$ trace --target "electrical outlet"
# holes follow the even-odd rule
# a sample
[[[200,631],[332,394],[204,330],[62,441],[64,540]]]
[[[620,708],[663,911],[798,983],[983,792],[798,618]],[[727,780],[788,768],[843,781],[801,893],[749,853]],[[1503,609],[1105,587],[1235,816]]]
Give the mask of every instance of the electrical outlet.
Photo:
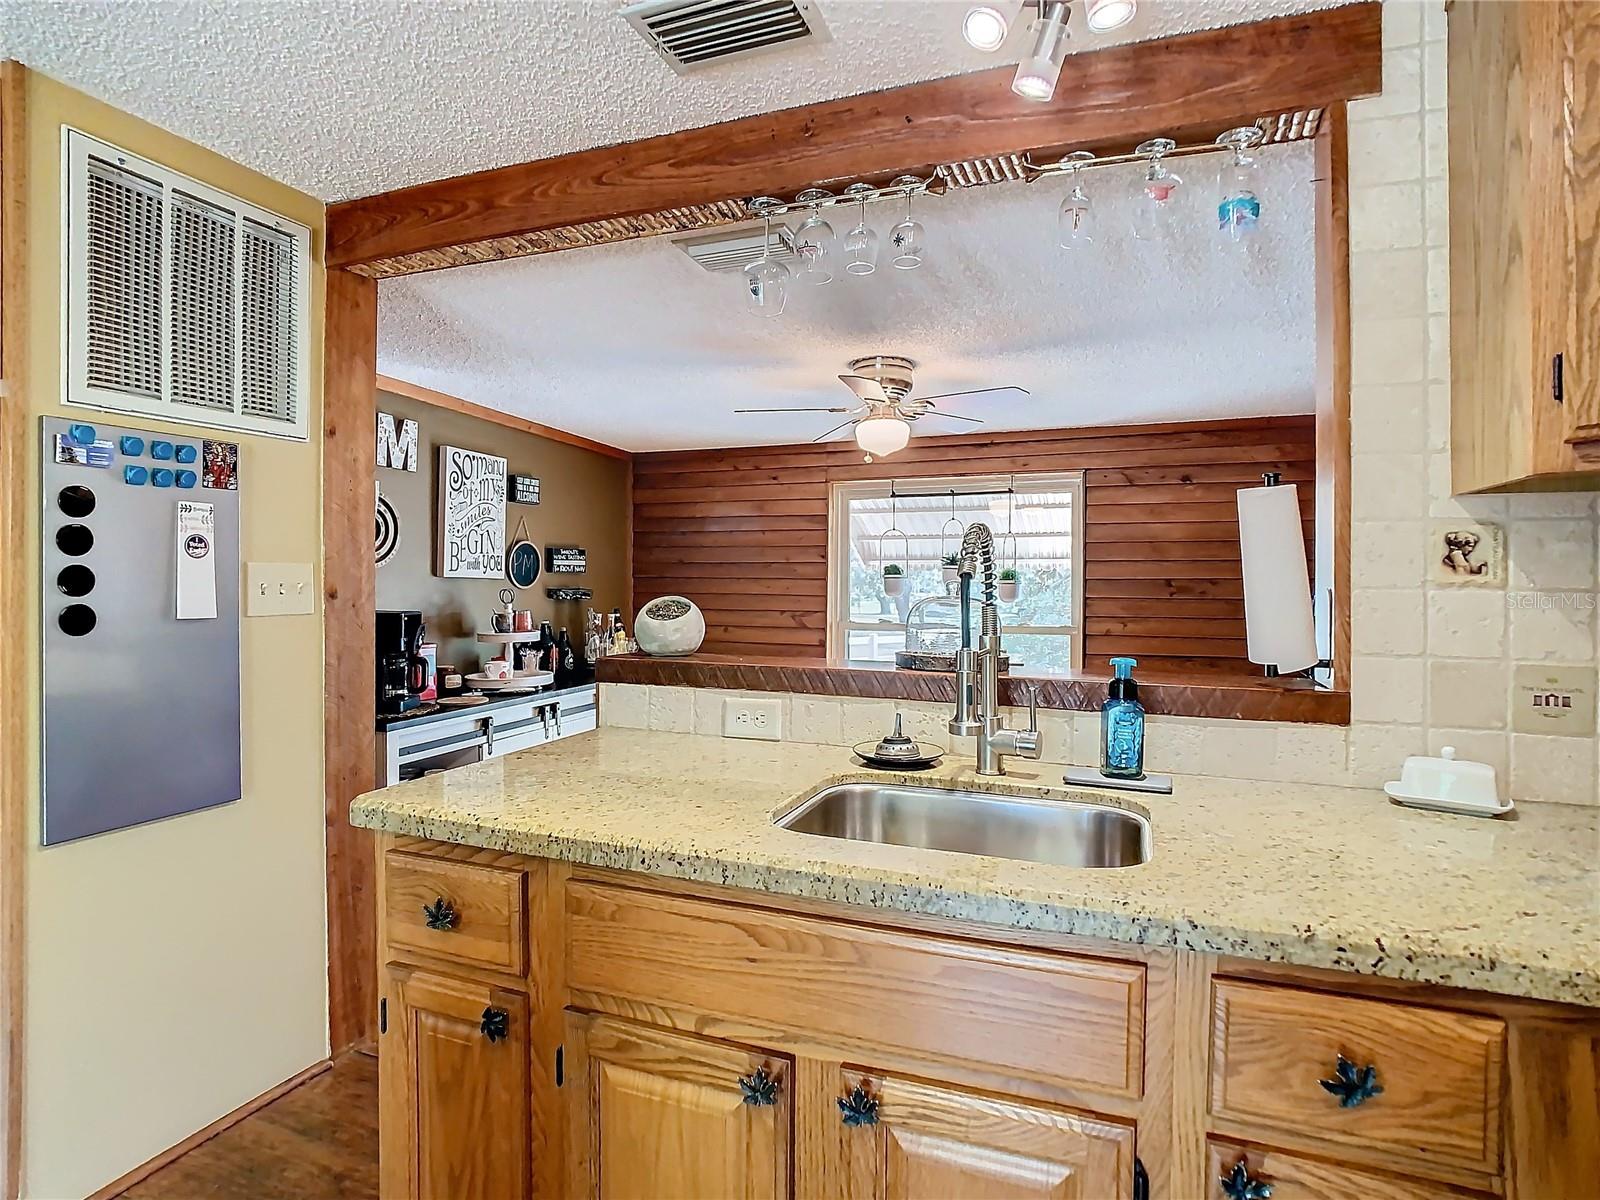
[[[723,715],[723,736],[728,737],[778,741],[783,740],[782,719],[782,701],[778,699],[747,699],[730,697],[724,700]]]
[[[315,596],[312,577],[312,566],[308,563],[268,563],[250,562],[246,564],[245,607],[246,616],[264,616],[309,614],[315,612]]]

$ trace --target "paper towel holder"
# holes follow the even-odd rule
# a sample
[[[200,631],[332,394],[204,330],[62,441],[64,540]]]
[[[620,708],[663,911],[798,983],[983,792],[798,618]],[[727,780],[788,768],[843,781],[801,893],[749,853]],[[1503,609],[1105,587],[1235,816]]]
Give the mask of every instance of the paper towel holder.
[[[1312,673],[1317,670],[1331,670],[1333,666],[1332,659],[1320,657],[1317,661],[1302,669],[1289,674],[1288,678],[1313,678]],[[1282,485],[1282,474],[1276,471],[1267,471],[1262,473],[1262,482],[1265,487],[1276,487]],[[1275,664],[1262,664],[1264,678],[1275,679],[1284,677]]]

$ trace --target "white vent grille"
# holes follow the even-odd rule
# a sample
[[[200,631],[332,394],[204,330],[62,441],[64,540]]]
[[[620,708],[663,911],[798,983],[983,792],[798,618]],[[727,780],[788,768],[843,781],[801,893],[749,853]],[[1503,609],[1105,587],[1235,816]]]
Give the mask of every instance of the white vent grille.
[[[622,9],[621,13],[671,67],[681,74],[715,63],[779,49],[803,40],[828,41],[830,36],[812,0],[645,0]]]
[[[305,438],[309,372],[308,347],[310,230],[78,132],[65,130],[66,343],[65,398],[68,403],[285,437]]]
[[[676,239],[673,243],[705,270],[713,272],[736,271],[761,258],[763,253],[763,226],[732,228],[705,235]],[[786,225],[773,223],[768,253],[773,260],[791,260],[797,258],[792,234]]]
[[[95,335],[87,346],[86,378],[91,386],[156,400],[162,395],[161,334],[162,245],[164,196],[160,185],[95,159],[89,162],[86,203],[87,257],[83,298]]]

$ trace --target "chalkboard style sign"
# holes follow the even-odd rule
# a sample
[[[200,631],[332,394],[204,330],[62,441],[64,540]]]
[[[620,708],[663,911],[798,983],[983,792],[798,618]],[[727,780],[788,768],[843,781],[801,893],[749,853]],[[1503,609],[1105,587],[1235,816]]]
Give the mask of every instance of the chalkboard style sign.
[[[505,535],[506,459],[450,446],[440,446],[438,490],[440,515],[437,575],[447,578],[499,578],[505,570]]]
[[[508,475],[509,500],[514,503],[529,505],[536,505],[540,503],[540,481],[538,477],[516,474]]]
[[[586,550],[578,547],[547,546],[546,551],[546,571],[552,574],[571,574],[584,573],[586,569]]]

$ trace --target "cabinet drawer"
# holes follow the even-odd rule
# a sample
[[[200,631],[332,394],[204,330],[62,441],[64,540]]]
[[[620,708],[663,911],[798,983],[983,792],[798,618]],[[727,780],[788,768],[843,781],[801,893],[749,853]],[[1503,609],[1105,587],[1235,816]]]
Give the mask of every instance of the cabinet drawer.
[[[386,940],[391,950],[412,950],[462,963],[518,974],[525,972],[525,926],[524,875],[521,870],[461,862],[390,850],[385,859],[385,898]],[[429,926],[430,908],[439,927]]]
[[[1496,1174],[1500,1163],[1500,1120],[1504,1027],[1499,1019],[1391,1002],[1219,979],[1215,982],[1210,1077],[1210,1110],[1215,1117],[1378,1151],[1415,1166],[1440,1163]],[[1347,1103],[1320,1081],[1338,1082],[1337,1061],[1342,1056],[1357,1074],[1370,1065],[1380,1092],[1364,1099],[1354,1094]]]
[[[1493,1200],[1488,1194],[1412,1178],[1405,1178],[1304,1158],[1272,1150],[1248,1148],[1214,1140],[1208,1144],[1208,1200],[1228,1200],[1229,1192],[1224,1189],[1223,1179],[1238,1178],[1269,1187],[1271,1200],[1477,1200]],[[1234,1176],[1242,1163],[1243,1176]]]
[[[791,1037],[851,1053],[895,1053],[918,1060],[954,1063],[973,1070],[1132,1097],[1142,1095],[1145,977],[1143,965],[995,946],[574,880],[568,887],[568,983],[577,1006],[606,1009],[644,1004],[717,1019],[736,1030],[786,1029]]]

